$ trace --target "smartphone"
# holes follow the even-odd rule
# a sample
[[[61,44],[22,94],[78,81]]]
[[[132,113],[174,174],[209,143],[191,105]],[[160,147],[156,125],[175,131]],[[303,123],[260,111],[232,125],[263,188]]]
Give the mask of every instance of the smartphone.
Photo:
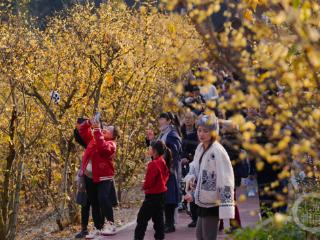
[[[96,123],[100,122],[100,112],[96,112],[93,120],[94,120],[95,124]]]

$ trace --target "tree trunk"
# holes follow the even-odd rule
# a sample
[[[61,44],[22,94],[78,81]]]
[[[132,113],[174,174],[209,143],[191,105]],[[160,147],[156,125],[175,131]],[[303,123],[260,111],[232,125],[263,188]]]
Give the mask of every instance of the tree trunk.
[[[17,111],[16,104],[15,87],[13,83],[11,83],[12,99],[12,106],[11,117],[9,127],[9,140],[8,147],[9,151],[8,155],[6,159],[6,167],[4,170],[4,179],[2,187],[0,202],[1,203],[0,210],[1,214],[0,219],[0,239],[6,240],[8,237],[9,216],[10,212],[9,205],[10,181],[12,177],[12,168],[14,161],[16,158],[16,151],[14,142],[16,130],[17,118]]]
[[[58,226],[60,231],[62,231],[66,226],[70,224],[70,220],[68,215],[65,210],[66,210],[66,200],[67,194],[68,168],[69,164],[68,163],[69,160],[67,151],[66,142],[63,138],[63,136],[61,132],[60,135],[61,138],[60,143],[60,153],[63,158],[64,162],[64,164],[62,180],[60,188],[60,200],[58,208],[58,214],[56,220]]]
[[[73,137],[72,137],[67,141],[64,139],[62,133],[60,133],[61,138],[60,143],[60,148],[61,156],[63,157],[64,161],[64,165],[62,182],[60,188],[61,198],[60,196],[61,201],[58,208],[58,215],[56,221],[60,230],[62,230],[67,226],[75,219],[77,218],[76,207],[74,202],[70,199],[70,195],[73,195],[68,191],[69,187],[69,186],[68,182],[72,181],[72,177],[68,175],[70,164],[70,154],[72,150],[73,146],[72,145]]]
[[[103,76],[102,73],[98,81],[96,88],[96,92],[94,98],[94,106],[93,110],[95,114],[98,111],[99,107],[100,98],[101,94],[101,90],[103,82],[104,78],[103,80]]]
[[[14,240],[16,235],[16,231],[18,215],[19,211],[20,201],[20,193],[22,182],[24,167],[24,159],[23,156],[19,163],[18,168],[18,173],[16,185],[14,200],[13,208],[13,212],[11,216],[9,228],[9,235],[8,239],[10,240]]]
[[[121,204],[122,200],[122,181],[119,181],[117,185],[117,195],[119,203]]]

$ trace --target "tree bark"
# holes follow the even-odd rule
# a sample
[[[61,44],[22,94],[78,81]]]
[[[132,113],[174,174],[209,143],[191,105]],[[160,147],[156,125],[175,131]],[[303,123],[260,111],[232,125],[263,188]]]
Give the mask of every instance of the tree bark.
[[[15,85],[11,80],[10,82],[12,94],[11,96],[12,100],[12,106],[10,122],[9,127],[9,140],[8,147],[9,151],[8,155],[6,159],[6,167],[4,171],[4,181],[2,187],[0,202],[1,203],[0,232],[0,239],[8,239],[8,235],[9,215],[10,211],[9,206],[10,181],[12,174],[12,168],[14,161],[16,158],[16,151],[14,141],[16,133],[17,115],[16,100],[15,89]]]
[[[16,235],[16,229],[18,216],[20,203],[20,193],[22,182],[24,167],[24,159],[23,156],[19,163],[18,168],[18,173],[16,185],[14,200],[13,208],[13,212],[11,216],[9,228],[9,235],[8,239],[10,240],[14,240]]]

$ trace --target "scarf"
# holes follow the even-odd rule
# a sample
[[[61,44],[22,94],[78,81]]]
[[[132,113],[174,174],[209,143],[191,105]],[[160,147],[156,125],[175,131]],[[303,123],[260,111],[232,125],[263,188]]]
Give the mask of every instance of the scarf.
[[[170,125],[167,126],[167,127],[162,130],[158,139],[159,140],[161,140],[166,143],[166,140],[168,135],[173,129],[174,128]]]

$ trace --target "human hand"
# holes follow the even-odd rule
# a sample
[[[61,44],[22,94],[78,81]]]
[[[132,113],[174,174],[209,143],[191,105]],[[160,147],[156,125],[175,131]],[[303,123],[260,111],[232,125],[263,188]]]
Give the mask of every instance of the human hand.
[[[184,200],[190,203],[191,202],[193,202],[193,198],[191,194],[187,193],[189,194],[187,194],[184,196]]]
[[[195,191],[196,186],[196,182],[194,178],[192,178],[186,182],[186,192],[190,192]]]
[[[101,113],[97,112],[94,117],[90,120],[91,123],[93,128],[100,128],[100,114]]]
[[[189,185],[191,190],[194,191],[196,188],[196,183],[195,178],[192,178],[190,181],[190,185]]]
[[[100,128],[100,123],[98,122],[92,122],[92,127],[95,128]]]

